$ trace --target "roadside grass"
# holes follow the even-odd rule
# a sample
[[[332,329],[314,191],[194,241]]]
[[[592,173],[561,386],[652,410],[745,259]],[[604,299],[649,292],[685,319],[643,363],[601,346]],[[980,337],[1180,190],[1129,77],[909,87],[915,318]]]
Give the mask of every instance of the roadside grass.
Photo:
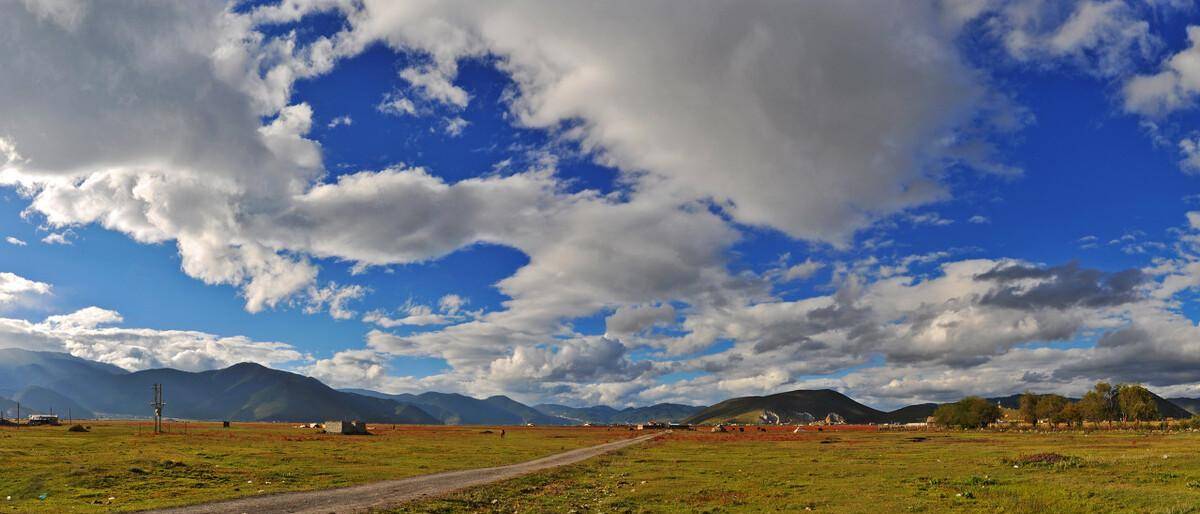
[[[1015,433],[985,432],[837,432],[793,434],[779,431],[764,434],[747,432],[723,434],[682,432],[587,462],[401,507],[394,513],[509,512],[605,512],[628,513],[665,512],[987,512],[991,513],[1098,512],[1200,513],[1200,433],[1105,432]]]
[[[0,427],[0,512],[114,512],[184,505],[259,494],[322,489],[451,470],[508,464],[631,436],[624,430],[543,427],[505,427],[507,437],[500,439],[499,428],[372,425],[373,436],[327,435],[281,423],[235,423],[227,430],[218,423],[188,423],[186,436],[183,423],[169,423],[167,434],[154,435],[146,422],[90,421],[91,432],[73,433],[66,427]]]

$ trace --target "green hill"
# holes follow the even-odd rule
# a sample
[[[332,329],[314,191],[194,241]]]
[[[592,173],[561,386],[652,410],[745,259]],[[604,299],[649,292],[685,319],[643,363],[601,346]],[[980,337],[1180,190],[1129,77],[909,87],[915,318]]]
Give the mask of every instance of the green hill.
[[[783,423],[805,421],[810,416],[819,420],[834,412],[850,423],[887,422],[887,413],[872,408],[859,403],[837,391],[823,389],[821,390],[799,390],[764,396],[750,396],[729,399],[704,409],[684,421],[688,423],[699,424],[734,423],[758,423],[767,412],[777,415]]]

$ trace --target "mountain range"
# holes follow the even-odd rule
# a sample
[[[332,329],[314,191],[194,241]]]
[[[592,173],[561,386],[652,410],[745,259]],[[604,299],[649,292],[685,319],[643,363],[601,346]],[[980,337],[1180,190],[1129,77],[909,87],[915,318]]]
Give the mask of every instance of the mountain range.
[[[438,420],[414,405],[337,391],[315,379],[250,363],[238,364],[224,369],[192,373],[171,369],[155,369],[131,372],[60,353],[27,351],[18,349],[0,349],[0,389],[10,400],[21,401],[23,409],[66,415],[69,408],[73,417],[148,417],[152,413],[149,403],[153,384],[162,384],[167,394],[166,415],[174,418],[250,421],[307,421],[333,419],[359,419],[388,423],[441,424]]]
[[[620,410],[607,406],[596,406],[579,408],[553,404],[540,404],[533,407],[539,411],[567,419],[576,424],[581,423],[604,424],[624,424],[645,422],[651,420],[663,422],[680,422],[705,408],[704,407],[667,403],[662,403],[643,407],[630,407]]]
[[[526,405],[502,395],[479,399],[455,393],[388,394],[365,389],[336,390],[313,378],[246,362],[217,370],[190,372],[171,369],[153,369],[135,372],[61,353],[0,348],[0,415],[14,417],[16,404],[20,401],[22,414],[54,413],[76,417],[145,418],[153,414],[149,404],[152,384],[163,384],[167,405],[164,413],[171,418],[243,421],[319,421],[337,419],[356,419],[379,423],[413,424],[552,425],[643,423],[650,420],[704,424],[733,422],[754,423],[766,418],[787,423],[822,418],[834,412],[850,423],[923,422],[939,405],[932,403],[912,405],[888,412],[874,409],[833,390],[800,390],[770,395],[732,398],[708,407],[668,403],[620,409],[602,405],[579,407],[552,404]],[[1161,414],[1184,419],[1200,408],[1200,399],[1174,398],[1168,400],[1155,396]],[[1019,395],[988,399],[1014,409],[1018,405]]]
[[[749,396],[729,399],[706,408],[685,419],[684,423],[701,424],[734,423],[757,423],[765,417],[785,423],[808,421],[825,418],[831,414],[837,414],[851,424],[925,421],[937,404],[926,404],[906,407],[890,412],[881,411],[862,404],[837,391],[823,389],[819,390],[799,390],[764,396]]]
[[[750,396],[729,399],[704,409],[684,420],[685,423],[700,424],[735,423],[755,423],[767,416],[779,417],[784,423],[824,418],[833,412],[840,415],[849,423],[901,423],[922,422],[932,415],[938,404],[930,403],[910,405],[890,412],[880,411],[860,403],[836,391],[826,389],[822,390],[799,390],[764,396]],[[1190,418],[1194,413],[1180,406],[1200,407],[1200,399],[1177,398],[1169,400],[1152,394],[1161,416],[1179,419]],[[1019,408],[1020,394],[1010,396],[989,398],[989,402],[1013,409]]]
[[[364,389],[345,389],[346,392],[415,405],[445,424],[457,425],[478,424],[513,425],[533,423],[539,425],[566,425],[575,424],[572,420],[539,411],[504,396],[493,396],[482,400],[459,394],[451,393],[428,392],[417,395],[409,394],[392,395]]]

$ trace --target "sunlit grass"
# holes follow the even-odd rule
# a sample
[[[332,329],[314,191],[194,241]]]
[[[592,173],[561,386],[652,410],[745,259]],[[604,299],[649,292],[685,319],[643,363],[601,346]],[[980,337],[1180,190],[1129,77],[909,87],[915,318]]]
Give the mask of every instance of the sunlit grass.
[[[374,426],[372,436],[326,435],[284,424],[235,424],[229,430],[217,423],[188,423],[186,436],[183,423],[170,423],[168,434],[153,436],[147,423],[91,422],[89,433],[70,433],[66,426],[44,427],[0,428],[0,511],[21,512],[106,512],[188,504],[265,493],[329,488],[450,470],[508,464],[628,436],[626,431],[572,428],[506,428],[507,435],[501,440],[498,428],[468,427],[410,427]]]
[[[1106,432],[1085,433],[889,432],[758,433],[748,432],[727,434],[683,433],[574,466],[467,491],[445,498],[407,506],[396,512],[699,512],[1001,512],[1024,513],[1065,512],[1130,512],[1171,513],[1200,512],[1200,433]]]

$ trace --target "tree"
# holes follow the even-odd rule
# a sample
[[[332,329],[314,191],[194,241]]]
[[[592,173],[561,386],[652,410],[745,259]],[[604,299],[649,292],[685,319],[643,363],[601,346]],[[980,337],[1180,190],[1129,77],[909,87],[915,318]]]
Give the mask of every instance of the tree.
[[[1021,419],[1028,423],[1036,425],[1038,421],[1037,408],[1039,396],[1026,390],[1019,398],[1019,411]]]
[[[1059,414],[1060,419],[1070,425],[1082,425],[1084,420],[1081,408],[1080,407],[1080,402],[1076,402],[1074,403],[1067,403],[1062,409]]]
[[[1153,394],[1144,387],[1137,384],[1125,384],[1117,387],[1117,404],[1123,421],[1142,421],[1158,419],[1159,413]]]
[[[954,403],[941,405],[934,412],[935,422],[941,425],[966,428],[979,428],[995,422],[1001,417],[1000,407],[989,402],[985,399],[975,396],[971,396]]]
[[[1069,403],[1065,397],[1054,394],[1048,394],[1039,396],[1035,410],[1037,419],[1054,423],[1058,423],[1063,421],[1062,412],[1068,403]]]
[[[1115,399],[1116,391],[1111,385],[1105,382],[1098,382],[1092,391],[1087,392],[1078,403],[1081,416],[1084,420],[1095,422],[1114,420],[1117,413],[1117,408]]]

